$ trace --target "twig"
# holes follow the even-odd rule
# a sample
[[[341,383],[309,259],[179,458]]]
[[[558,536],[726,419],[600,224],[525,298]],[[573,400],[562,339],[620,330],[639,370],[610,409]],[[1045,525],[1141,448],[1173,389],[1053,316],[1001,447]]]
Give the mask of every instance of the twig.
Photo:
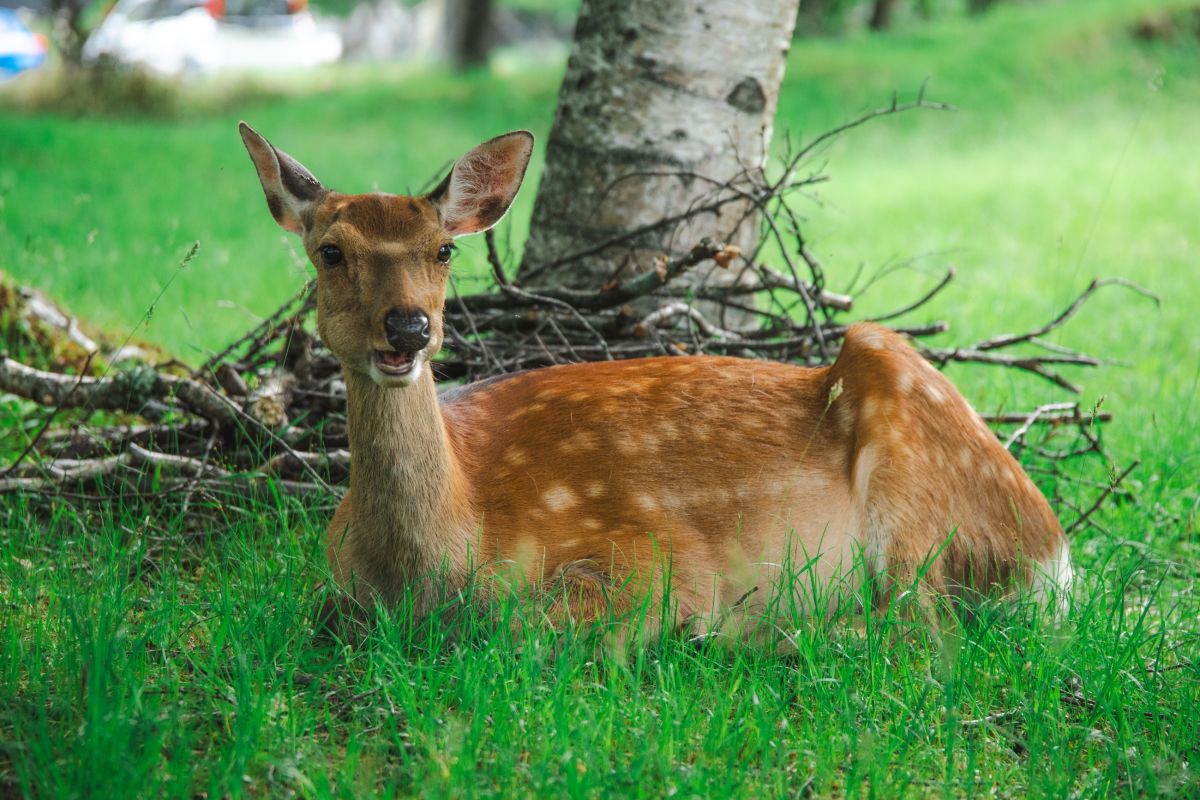
[[[925,109],[947,111],[956,110],[952,105],[942,103],[930,102],[924,99],[925,85],[920,88],[916,101],[909,103],[900,104],[894,96],[891,105],[867,112],[852,120],[823,133],[816,137],[798,151],[793,158],[793,162],[797,164],[818,148],[822,144],[866,123],[880,117],[917,109]]]
[[[959,721],[960,726],[968,729],[978,727],[993,725],[1009,721],[1018,717],[1021,712],[1020,708],[1019,709],[993,713],[980,718],[968,719]]]
[[[874,317],[870,320],[878,323],[896,318],[925,305],[944,289],[956,277],[956,270],[952,267],[948,267],[942,279],[923,295],[908,305],[879,316]]]
[[[493,274],[498,286],[506,286],[510,283],[505,274],[503,266],[496,247],[495,239],[494,228],[490,228],[485,233],[485,241],[488,261],[492,269]]]
[[[1064,412],[1054,412],[1042,411],[1033,422],[1037,424],[1055,424],[1065,421],[1076,421],[1081,419],[1078,413],[1078,403],[1065,403],[1070,409]],[[1028,421],[1032,412],[1012,412],[1008,413],[980,413],[985,422],[998,425],[1019,424]],[[1099,412],[1087,415],[1086,421],[1112,422],[1113,418],[1112,412]]]
[[[211,373],[235,351],[246,343],[259,338],[272,329],[282,319],[290,313],[295,305],[300,302],[302,307],[306,305],[313,291],[316,282],[308,281],[302,289],[286,301],[255,327],[220,351],[209,358],[203,365],[192,372],[192,377],[197,378]]]
[[[1006,347],[1042,336],[1059,327],[1072,317],[1099,288],[1112,285],[1123,287],[1152,300],[1157,304],[1161,305],[1161,300],[1157,295],[1130,281],[1120,278],[1094,279],[1086,289],[1071,302],[1069,306],[1048,323],[1033,330],[1019,335],[1007,335],[996,337],[976,344],[972,349],[979,351],[986,351]]]
[[[1140,463],[1140,459],[1136,459],[1124,471],[1117,476],[1092,504],[1078,518],[1065,528],[1065,532],[1068,536],[1073,533],[1086,523],[1093,514],[1100,508],[1103,503],[1121,483]]]
[[[1068,402],[1047,404],[1039,407],[1030,412],[1020,425],[1008,438],[1004,443],[1005,449],[1011,450],[1014,444],[1021,442],[1032,425],[1046,414],[1074,411],[1078,413],[1078,404]]]
[[[704,181],[710,187],[692,207],[551,261],[514,279],[508,275],[493,232],[485,235],[487,261],[498,289],[461,296],[454,284],[444,311],[446,353],[434,363],[437,376],[468,380],[563,362],[706,353],[775,359],[813,365],[830,363],[850,329],[844,317],[857,298],[828,290],[825,267],[803,233],[802,219],[788,197],[826,178],[817,171],[802,173],[803,162],[833,136],[884,114],[930,106],[921,92],[913,104],[892,103],[815,139],[784,159],[782,174],[772,182],[753,164],[725,182],[689,172],[662,173]],[[172,422],[113,431],[85,429],[46,447],[53,413],[22,455],[0,478],[0,492],[43,493],[71,500],[99,497],[111,478],[132,498],[183,492],[185,507],[199,491],[214,496],[259,492],[271,476],[302,472],[307,480],[273,483],[328,498],[336,492],[323,475],[343,475],[349,464],[345,387],[337,359],[308,332],[315,307],[310,284],[187,377],[145,367],[98,378],[65,376],[0,359],[0,388],[46,405],[129,411],[154,422],[171,413]],[[747,254],[719,243],[735,231],[714,230],[689,249],[671,244],[652,270],[585,290],[557,287],[528,291],[519,282],[624,243],[633,246],[646,234],[742,203],[720,225],[762,216],[763,236]],[[1052,320],[1023,334],[1008,334],[965,347],[920,349],[934,364],[975,363],[1028,371],[1073,392],[1079,389],[1059,372],[1065,367],[1098,365],[1099,359],[1040,338],[1068,321],[1101,285],[1118,284],[1149,294],[1124,280],[1097,280]],[[985,419],[1018,428],[1005,438],[1010,449],[1023,444],[1031,469],[1049,459],[1048,476],[1060,476],[1062,459],[1104,451],[1093,423],[1112,415],[1082,413],[1074,403],[1050,403],[1030,412],[997,414]],[[256,418],[250,405],[282,371],[295,388],[271,395],[287,427],[285,436]],[[925,307],[955,279],[950,270],[917,299],[873,318],[885,322]],[[947,331],[946,321],[892,328],[916,339]],[[709,261],[740,270],[731,274],[708,268],[689,280],[679,279]],[[1075,523],[1078,528],[1113,493],[1124,474]],[[1061,428],[1075,438],[1057,450],[1047,444]],[[290,358],[287,349],[297,336],[304,338],[303,358]],[[765,264],[768,243],[780,246],[776,264]],[[152,466],[157,493],[143,490]],[[1047,433],[1040,442],[1031,441],[1034,426]],[[39,455],[38,470],[19,468]],[[710,274],[728,275],[734,282],[708,280]],[[1026,345],[1035,352],[1004,351]]]

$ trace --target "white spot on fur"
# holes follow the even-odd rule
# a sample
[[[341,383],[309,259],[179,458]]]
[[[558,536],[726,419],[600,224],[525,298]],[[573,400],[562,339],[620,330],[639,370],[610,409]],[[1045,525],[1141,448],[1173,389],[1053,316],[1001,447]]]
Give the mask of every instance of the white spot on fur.
[[[923,387],[926,394],[933,403],[943,403],[946,401],[946,397],[940,389],[931,381],[925,383]]]
[[[593,432],[586,430],[577,430],[573,435],[561,442],[560,447],[565,452],[588,450],[596,449],[599,445],[598,437]]]
[[[558,484],[550,487],[542,494],[542,500],[547,509],[553,512],[561,512],[570,508],[576,504],[577,499],[572,491],[564,485]]]
[[[839,425],[839,429],[845,434],[850,433],[853,429],[853,413],[850,406],[844,402],[836,405],[835,412]]]
[[[660,507],[658,500],[654,496],[643,493],[635,496],[634,501],[641,509],[648,511],[657,511]]]
[[[873,329],[869,329],[858,332],[857,339],[863,346],[874,349],[886,349],[886,341],[882,334],[878,331]]]
[[[753,428],[757,431],[766,431],[767,428],[772,427],[769,420],[766,415],[756,414],[751,414],[741,421],[747,428]]]
[[[865,420],[871,419],[875,414],[877,409],[875,401],[872,398],[868,397],[863,399],[862,403],[860,405],[860,417]]]
[[[971,450],[967,448],[962,448],[959,453],[959,464],[962,469],[967,470],[970,468],[973,462],[973,454]]]
[[[640,446],[638,441],[628,435],[619,434],[613,438],[613,445],[622,455],[631,456],[637,455],[640,451]]]
[[[911,372],[905,371],[899,375],[897,384],[898,388],[901,392],[909,392],[914,384],[914,377]]]
[[[667,491],[660,491],[658,494],[658,499],[662,508],[678,512],[686,508],[687,504],[682,496],[673,492]]]
[[[515,421],[528,415],[534,415],[543,411],[547,408],[547,404],[543,402],[536,402],[531,404],[514,409],[509,415],[509,419]]]
[[[603,526],[600,520],[590,517],[585,517],[580,521],[581,526],[589,530],[600,530]]]
[[[854,468],[854,475],[855,489],[860,499],[866,501],[871,474],[875,467],[876,458],[875,454],[876,444],[869,443],[859,451]]]
[[[529,461],[528,454],[520,448],[516,446],[510,446],[505,451],[503,457],[504,462],[516,466],[521,466]]]
[[[602,496],[605,492],[605,484],[599,481],[593,481],[588,484],[585,489],[585,495],[589,498],[596,499]]]

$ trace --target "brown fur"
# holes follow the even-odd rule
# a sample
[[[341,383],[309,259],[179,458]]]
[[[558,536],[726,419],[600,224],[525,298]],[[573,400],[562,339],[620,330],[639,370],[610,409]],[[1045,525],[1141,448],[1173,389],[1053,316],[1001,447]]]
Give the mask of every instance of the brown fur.
[[[408,590],[427,601],[426,575],[438,571],[453,587],[480,571],[533,586],[568,585],[559,606],[563,616],[586,617],[627,605],[669,580],[679,620],[710,626],[748,595],[759,608],[770,600],[786,564],[805,566],[815,587],[855,586],[850,562],[861,551],[873,573],[906,583],[935,555],[924,583],[937,592],[1027,583],[1032,565],[1055,558],[1064,536],[1044,497],[951,384],[895,333],[875,325],[852,326],[834,366],[816,369],[720,357],[661,358],[555,367],[499,379],[439,400],[428,368],[408,387],[379,386],[369,375],[370,351],[388,349],[382,320],[392,308],[423,310],[432,323],[429,357],[440,348],[448,267],[437,261],[438,248],[451,240],[443,203],[457,190],[456,219],[471,221],[465,233],[494,223],[496,197],[511,199],[529,154],[511,135],[485,144],[461,161],[492,166],[503,178],[467,193],[449,178],[428,198],[323,193],[309,204],[289,198],[304,220],[304,245],[318,270],[318,322],[321,336],[345,366],[352,460],[351,486],[330,527],[326,550],[337,580],[363,601],[395,602]],[[344,265],[324,267],[319,248],[332,242],[342,249]],[[268,197],[282,182],[259,167]],[[244,133],[253,157],[271,164],[256,140]],[[818,611],[826,600],[791,598]]]

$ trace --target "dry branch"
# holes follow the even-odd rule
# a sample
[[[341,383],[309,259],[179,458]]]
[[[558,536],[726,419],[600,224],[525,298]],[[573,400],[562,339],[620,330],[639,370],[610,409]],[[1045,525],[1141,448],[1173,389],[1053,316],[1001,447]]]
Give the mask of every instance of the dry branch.
[[[238,421],[237,411],[227,399],[205,384],[186,378],[181,378],[146,367],[119,372],[111,377],[72,376],[35,369],[5,356],[0,356],[0,389],[51,407],[138,412],[151,398],[172,404],[177,400],[190,410],[215,422],[233,425]]]
[[[0,477],[0,493],[50,494],[67,499],[98,498],[115,489],[135,497],[183,497],[186,506],[195,498],[246,497],[271,487],[280,493],[336,498],[332,485],[349,475],[344,387],[338,362],[313,333],[315,304],[311,283],[187,377],[139,366],[102,377],[58,374],[0,357],[0,389],[48,408],[111,412],[109,425],[78,426],[26,443],[37,458],[14,462]],[[825,270],[801,231],[800,215],[789,205],[797,194],[826,178],[818,173],[804,174],[806,159],[832,136],[883,115],[932,105],[920,97],[912,105],[891,104],[815,140],[786,158],[779,176],[771,181],[757,168],[721,184],[693,174],[685,177],[713,184],[708,202],[667,216],[645,229],[655,231],[745,200],[763,217],[762,245],[745,255],[723,244],[733,231],[719,231],[675,255],[663,255],[654,270],[588,290],[554,288],[531,291],[510,279],[490,231],[485,238],[495,290],[463,295],[454,290],[445,308],[446,350],[434,366],[441,379],[470,381],[518,370],[581,361],[714,353],[818,365],[835,359],[857,298],[828,289]],[[963,347],[917,346],[935,365],[967,362],[1031,372],[1070,392],[1079,392],[1065,370],[1100,365],[1100,359],[1042,339],[1068,322],[1101,287],[1118,284],[1148,297],[1150,293],[1123,280],[1096,280],[1049,321],[1022,333],[997,336]],[[1065,459],[1098,454],[1107,464],[1097,427],[1111,416],[1082,410],[1076,402],[1053,402],[1028,412],[1009,412],[989,417],[1007,447],[1021,454],[1036,475],[1056,480]],[[889,322],[922,310],[952,283],[956,273],[950,267],[932,288],[872,319]],[[894,328],[917,340],[947,332],[947,321],[927,320]],[[1081,526],[1114,492],[1128,471],[1109,484],[1072,528]],[[551,266],[580,262],[599,251],[594,247],[560,256]],[[644,229],[602,243],[598,248],[635,246]],[[734,269],[732,284],[695,278]],[[772,265],[763,253],[779,253]]]

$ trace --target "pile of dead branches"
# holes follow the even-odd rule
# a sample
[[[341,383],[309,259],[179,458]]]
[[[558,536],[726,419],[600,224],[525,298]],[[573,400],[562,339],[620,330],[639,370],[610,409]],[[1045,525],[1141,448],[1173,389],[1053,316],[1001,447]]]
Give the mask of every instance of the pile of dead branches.
[[[272,492],[335,499],[348,474],[345,391],[338,363],[315,335],[313,290],[308,286],[247,333],[189,373],[146,366],[115,367],[99,375],[54,372],[0,357],[0,389],[44,407],[44,421],[30,434],[21,454],[0,471],[0,492],[86,501],[122,496],[184,499],[184,504],[218,506],[231,496]],[[701,215],[736,201],[748,205],[764,226],[761,243],[754,253],[740,253],[714,236],[675,256],[661,256],[654,269],[589,291],[527,288],[510,278],[490,232],[486,240],[494,287],[484,292],[451,296],[446,305],[446,348],[434,371],[445,384],[563,363],[669,355],[723,354],[817,365],[833,361],[850,323],[856,298],[827,289],[824,269],[810,249],[791,202],[825,176],[801,172],[814,150],[837,134],[877,116],[929,105],[920,98],[914,104],[881,109],[820,137],[786,158],[780,176],[769,181],[757,170],[715,186],[709,201],[687,211]],[[1100,358],[1052,343],[1044,338],[1068,322],[1102,286],[1117,284],[1142,291],[1122,280],[1096,280],[1043,326],[951,348],[925,346],[923,338],[949,330],[947,321],[899,327],[939,369],[950,363],[977,364],[1029,372],[1072,394],[1080,391],[1063,369],[1099,366]],[[1098,431],[1109,416],[1067,400],[1035,409],[989,417],[1009,448],[1019,452],[1051,496],[1063,463],[1091,456],[1110,468]],[[949,267],[932,288],[872,320],[884,323],[923,308],[952,282],[955,271]],[[1104,499],[1115,494],[1127,471],[1096,482],[1097,502],[1076,507],[1078,525],[1084,523]],[[561,265],[596,255],[594,248],[558,259]],[[708,275],[736,272],[723,280],[695,280],[698,268]],[[677,225],[687,215],[678,215],[649,227]]]

